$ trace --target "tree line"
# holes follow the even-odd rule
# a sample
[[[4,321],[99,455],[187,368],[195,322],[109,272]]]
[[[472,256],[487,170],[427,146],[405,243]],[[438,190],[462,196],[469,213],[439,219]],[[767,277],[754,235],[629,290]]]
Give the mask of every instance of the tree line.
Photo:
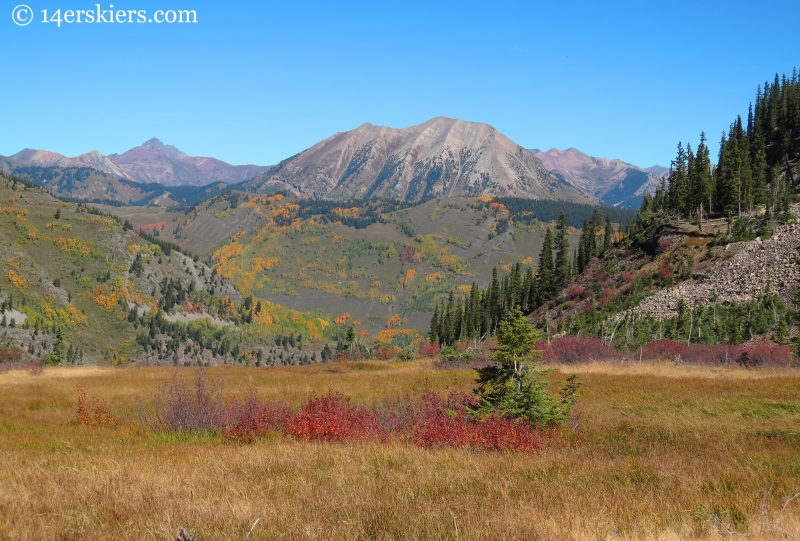
[[[573,277],[581,273],[591,260],[611,248],[614,238],[614,230],[611,218],[596,208],[590,218],[584,218],[584,226],[577,248],[572,254],[568,232],[569,217],[562,210],[554,230],[547,229],[535,274],[533,267],[516,263],[509,274],[500,278],[496,266],[493,270],[491,283],[483,290],[474,281],[468,294],[460,297],[451,291],[447,300],[436,306],[431,321],[429,336],[431,342],[446,345],[451,345],[461,340],[482,339],[494,335],[502,322],[516,309],[527,315],[557,296]]]
[[[699,145],[694,151],[689,143],[685,148],[680,142],[668,177],[659,187],[653,197],[646,197],[642,206],[642,212],[657,211],[697,220],[702,230],[704,218],[711,216],[731,218],[754,213],[759,206],[763,206],[768,216],[787,211],[791,196],[799,184],[792,171],[792,164],[796,162],[800,148],[800,77],[795,69],[790,77],[776,75],[773,83],[766,82],[758,87],[754,105],[750,104],[746,121],[739,116],[721,136],[719,153],[716,164],[712,164],[705,132],[701,133]]]

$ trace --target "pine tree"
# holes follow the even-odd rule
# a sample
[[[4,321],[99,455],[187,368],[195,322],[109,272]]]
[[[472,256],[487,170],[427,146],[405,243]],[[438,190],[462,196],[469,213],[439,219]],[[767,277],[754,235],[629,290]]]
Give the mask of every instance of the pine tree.
[[[570,244],[567,229],[567,215],[562,211],[560,214],[558,223],[556,227],[555,244],[556,256],[554,266],[554,286],[556,290],[561,290],[568,284],[571,277],[571,266],[569,258]]]
[[[548,227],[541,252],[539,257],[538,280],[539,304],[541,305],[550,300],[555,295],[556,287],[554,272],[555,273],[553,258],[553,238],[552,231]]]
[[[605,224],[603,246],[603,251],[604,253],[608,252],[612,244],[613,240],[614,233],[613,229],[613,225],[609,216],[606,216],[606,220]]]
[[[439,307],[440,306],[436,305],[430,324],[429,339],[431,343],[436,343],[440,341],[439,330],[439,322],[440,316]]]

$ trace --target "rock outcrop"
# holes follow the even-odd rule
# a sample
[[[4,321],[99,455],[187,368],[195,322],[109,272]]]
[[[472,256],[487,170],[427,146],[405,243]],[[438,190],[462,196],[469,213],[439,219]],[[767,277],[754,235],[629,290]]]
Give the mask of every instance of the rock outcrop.
[[[689,309],[712,304],[715,294],[720,304],[740,303],[756,299],[768,290],[778,294],[785,302],[792,302],[793,293],[800,284],[800,223],[776,228],[773,236],[766,240],[758,239],[754,241],[735,243],[722,248],[723,260],[715,265],[704,275],[698,276],[648,297],[635,307],[621,314],[634,316],[649,315],[661,319],[675,317],[679,300],[683,299]]]

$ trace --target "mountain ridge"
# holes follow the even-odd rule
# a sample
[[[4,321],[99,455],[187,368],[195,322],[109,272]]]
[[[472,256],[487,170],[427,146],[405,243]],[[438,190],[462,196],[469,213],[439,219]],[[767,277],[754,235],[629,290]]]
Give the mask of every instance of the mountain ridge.
[[[165,144],[156,138],[151,138],[142,144],[121,154],[114,153],[106,156],[96,150],[73,157],[68,157],[58,153],[44,150],[27,148],[7,158],[24,165],[33,165],[41,167],[88,167],[123,179],[141,183],[157,183],[166,186],[202,186],[218,182],[233,184],[252,178],[269,170],[272,166],[244,165],[233,165],[212,157],[190,156],[172,145]]]
[[[618,159],[600,158],[588,155],[573,147],[561,151],[555,148],[545,151],[531,149],[548,170],[557,172],[574,186],[596,198],[600,202],[604,204],[629,208],[638,208],[646,193],[654,193],[661,177],[650,170],[660,173],[664,168],[657,166],[645,169]]]
[[[490,125],[438,116],[421,124],[405,128],[395,128],[365,123],[350,131],[339,132],[282,162],[272,170],[243,184],[250,191],[287,189],[297,194],[322,199],[338,199],[388,197],[411,201],[440,196],[506,195],[539,199],[561,199],[584,203],[592,200],[559,177],[550,173],[530,151],[515,143]]]

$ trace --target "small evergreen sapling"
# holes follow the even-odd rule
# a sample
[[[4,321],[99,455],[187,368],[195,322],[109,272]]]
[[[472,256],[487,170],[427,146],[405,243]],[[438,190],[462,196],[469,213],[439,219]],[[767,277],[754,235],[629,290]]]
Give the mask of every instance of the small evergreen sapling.
[[[477,386],[474,391],[479,398],[479,404],[473,412],[476,416],[485,418],[494,415],[527,421],[532,426],[560,425],[564,423],[577,398],[576,391],[580,384],[575,373],[569,377],[558,398],[547,391],[547,383],[543,377],[548,371],[540,368],[542,351],[533,349],[542,336],[518,309],[513,311],[505,321],[501,322],[497,337],[499,345],[493,356],[494,364],[478,370]]]

